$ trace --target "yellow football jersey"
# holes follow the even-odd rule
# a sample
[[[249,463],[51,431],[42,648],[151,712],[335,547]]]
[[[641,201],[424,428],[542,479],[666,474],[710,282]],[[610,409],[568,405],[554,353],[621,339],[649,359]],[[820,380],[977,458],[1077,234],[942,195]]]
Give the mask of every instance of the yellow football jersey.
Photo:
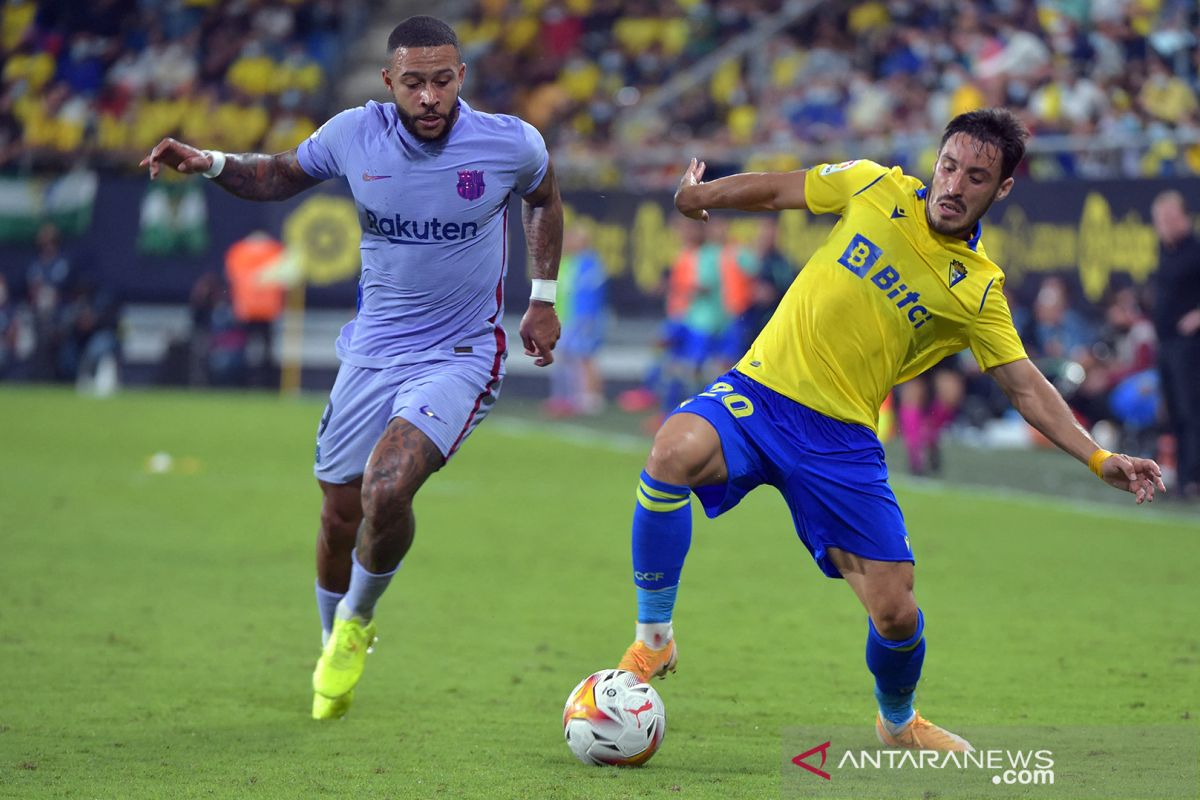
[[[769,322],[736,367],[741,373],[829,417],[876,428],[879,409],[892,387],[929,369],[945,357],[969,347],[984,370],[1026,357],[1003,292],[1004,275],[985,253],[977,227],[970,242],[938,234],[928,226],[925,209],[926,189],[919,180],[867,160],[817,166],[806,173],[806,204],[811,213],[838,213],[841,219],[792,284]]]

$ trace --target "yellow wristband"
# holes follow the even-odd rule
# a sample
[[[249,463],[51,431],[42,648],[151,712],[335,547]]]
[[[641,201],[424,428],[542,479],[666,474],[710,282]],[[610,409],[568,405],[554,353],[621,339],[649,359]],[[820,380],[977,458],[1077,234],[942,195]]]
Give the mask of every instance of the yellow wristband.
[[[1115,454],[1104,449],[1097,449],[1090,457],[1088,461],[1088,468],[1098,477],[1103,478],[1102,469],[1103,463],[1109,458]]]

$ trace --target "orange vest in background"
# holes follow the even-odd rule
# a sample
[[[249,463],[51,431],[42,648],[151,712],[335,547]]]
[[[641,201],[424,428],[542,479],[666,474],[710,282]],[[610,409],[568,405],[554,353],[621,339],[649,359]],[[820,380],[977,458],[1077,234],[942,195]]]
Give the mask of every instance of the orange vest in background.
[[[251,235],[235,243],[226,253],[226,274],[230,284],[234,314],[242,322],[272,322],[281,314],[284,303],[284,289],[280,284],[260,282],[259,275],[280,258],[285,250],[283,244],[265,235]]]
[[[734,318],[740,317],[753,305],[755,278],[744,271],[738,263],[738,257],[742,247],[730,244],[722,249],[720,260],[722,299],[725,310]]]
[[[697,255],[697,249],[691,248],[680,252],[671,268],[668,281],[666,304],[666,310],[667,318],[671,320],[679,319],[685,315],[689,307],[696,283]]]

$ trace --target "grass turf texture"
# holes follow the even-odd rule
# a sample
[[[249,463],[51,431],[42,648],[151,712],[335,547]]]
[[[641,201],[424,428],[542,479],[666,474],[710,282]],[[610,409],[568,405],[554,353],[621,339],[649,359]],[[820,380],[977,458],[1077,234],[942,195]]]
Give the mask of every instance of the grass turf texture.
[[[634,603],[629,579],[628,526],[642,453],[508,425],[502,408],[417,498],[417,543],[377,611],[381,637],[347,720],[322,724],[309,720],[310,676],[320,641],[312,593],[312,552],[320,497],[309,471],[320,401],[223,394],[132,393],[102,402],[48,389],[0,390],[5,430],[0,447],[0,584],[6,591],[0,610],[0,798],[579,797],[778,797],[781,731],[793,725],[871,725],[874,711],[863,655],[866,617],[845,585],[823,578],[793,534],[782,499],[763,489],[719,521],[698,520],[676,615],[681,671],[657,685],[668,708],[668,733],[662,751],[642,770],[596,769],[577,764],[562,741],[560,708],[579,679],[616,661],[631,638]],[[927,614],[929,651],[917,706],[944,725],[1182,724],[1200,714],[1200,637],[1195,628],[1200,550],[1195,520],[1156,513],[1088,511],[951,489],[910,486],[900,492],[918,559],[917,596]],[[172,471],[152,474],[146,461],[160,450],[173,456]]]

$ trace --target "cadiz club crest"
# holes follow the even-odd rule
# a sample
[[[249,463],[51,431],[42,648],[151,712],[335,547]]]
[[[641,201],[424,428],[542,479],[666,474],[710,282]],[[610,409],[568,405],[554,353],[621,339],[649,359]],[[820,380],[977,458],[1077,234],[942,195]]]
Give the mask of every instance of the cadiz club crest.
[[[483,195],[485,189],[484,174],[482,170],[463,170],[458,172],[457,192],[464,199],[470,201],[476,200]]]
[[[952,288],[967,276],[967,270],[965,265],[957,259],[950,261],[949,272],[949,286]]]

